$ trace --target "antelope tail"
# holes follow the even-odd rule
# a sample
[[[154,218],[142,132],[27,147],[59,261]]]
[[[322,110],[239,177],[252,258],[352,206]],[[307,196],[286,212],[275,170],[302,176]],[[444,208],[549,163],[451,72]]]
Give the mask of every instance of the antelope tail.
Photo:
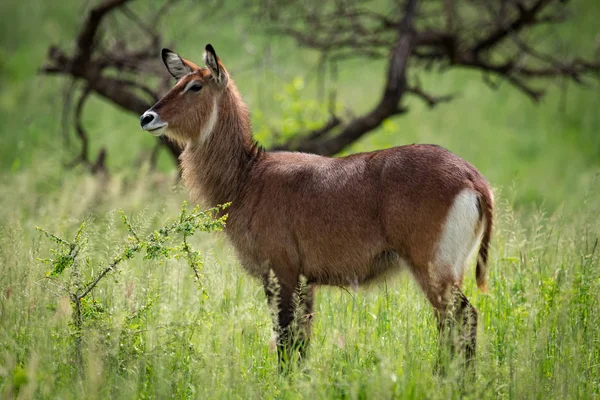
[[[488,191],[481,193],[480,202],[480,208],[483,219],[484,229],[477,258],[476,273],[476,280],[478,288],[483,292],[487,292],[487,284],[486,280],[487,274],[488,252],[491,238],[493,223],[493,199],[492,194]]]

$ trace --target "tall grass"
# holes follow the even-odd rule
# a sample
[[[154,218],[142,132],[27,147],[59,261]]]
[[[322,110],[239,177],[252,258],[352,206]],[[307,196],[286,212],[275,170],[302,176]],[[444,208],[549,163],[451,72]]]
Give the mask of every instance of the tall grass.
[[[432,373],[437,353],[437,334],[432,309],[406,272],[380,286],[353,291],[322,287],[317,294],[313,338],[307,363],[286,377],[278,374],[269,312],[261,284],[244,274],[222,234],[197,234],[191,242],[205,257],[201,291],[185,261],[132,259],[92,290],[82,348],[83,368],[74,363],[71,301],[46,276],[49,267],[40,261],[55,247],[34,228],[40,226],[63,237],[73,237],[82,221],[87,221],[87,258],[101,261],[115,256],[128,231],[120,222],[119,208],[142,233],[149,233],[177,215],[185,195],[173,173],[148,174],[139,155],[153,147],[153,138],[139,131],[138,120],[97,99],[91,100],[83,118],[91,137],[91,152],[107,145],[111,177],[90,177],[62,166],[76,151],[75,145],[66,146],[60,134],[62,80],[36,75],[51,42],[67,47],[88,4],[75,1],[6,0],[0,3],[0,135],[0,388],[0,397],[41,398],[454,398],[600,398],[600,273],[598,241],[600,233],[598,169],[600,150],[600,90],[570,87],[563,98],[557,88],[538,106],[505,84],[493,93],[468,71],[439,74],[417,71],[424,88],[437,94],[456,93],[454,102],[429,110],[415,99],[408,99],[409,114],[389,121],[349,149],[348,153],[416,142],[440,143],[475,164],[497,188],[498,211],[490,263],[490,293],[478,293],[472,276],[467,276],[465,290],[480,314],[476,379],[465,386],[457,369],[443,378]],[[310,73],[316,54],[295,48],[285,39],[264,36],[259,26],[238,12],[225,24],[218,18],[199,20],[195,2],[178,2],[162,32],[175,49],[191,59],[199,59],[204,43],[213,42],[253,111],[254,128],[265,143],[273,129],[286,134],[313,127],[324,111],[315,104],[317,89]],[[347,63],[339,69],[339,107],[363,112],[377,102],[385,69],[384,61]],[[598,17],[596,0],[573,0],[572,21],[561,27],[560,36],[574,49],[593,53]],[[162,154],[159,171],[173,171],[172,161]],[[158,0],[134,5],[147,10],[157,6]]]
[[[142,179],[127,187],[116,177],[105,185],[84,176],[70,175],[68,187],[43,201],[43,205],[31,200],[40,189],[27,173],[5,181],[5,188],[30,195],[3,197],[0,204],[2,229],[0,247],[0,392],[4,396],[17,395],[23,398],[147,398],[490,398],[594,398],[600,396],[600,322],[599,216],[600,197],[598,192],[590,192],[575,215],[564,211],[523,215],[511,209],[505,195],[498,194],[498,220],[490,265],[490,293],[478,293],[471,275],[466,278],[466,292],[479,311],[480,319],[476,380],[463,386],[458,367],[443,377],[433,374],[437,350],[437,330],[431,307],[406,272],[380,285],[355,292],[323,287],[317,294],[315,324],[308,362],[287,377],[279,375],[271,334],[270,312],[260,283],[248,277],[238,264],[220,234],[195,236],[193,244],[205,254],[203,283],[206,293],[197,288],[185,261],[130,259],[114,276],[103,280],[91,294],[98,308],[86,328],[83,345],[84,375],[74,372],[70,322],[73,315],[68,299],[45,278],[48,267],[37,259],[46,257],[53,245],[32,228],[38,224],[67,237],[74,235],[81,220],[88,219],[87,258],[104,259],[115,254],[117,245],[129,233],[120,223],[116,208],[123,208],[141,232],[151,232],[177,213],[182,194],[168,189],[172,182]]]

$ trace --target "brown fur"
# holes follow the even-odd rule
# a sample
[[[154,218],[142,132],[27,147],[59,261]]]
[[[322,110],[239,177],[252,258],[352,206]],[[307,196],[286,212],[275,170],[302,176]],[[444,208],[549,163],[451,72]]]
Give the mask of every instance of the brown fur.
[[[255,277],[266,279],[272,269],[281,288],[279,325],[285,328],[290,324],[290,297],[303,275],[310,285],[352,285],[366,283],[398,267],[400,260],[407,264],[442,319],[453,298],[453,288],[462,283],[454,281],[448,267],[436,264],[435,255],[446,218],[456,196],[465,189],[471,189],[479,197],[483,236],[477,270],[477,285],[485,287],[485,265],[491,232],[493,207],[490,187],[480,173],[470,164],[447,150],[435,145],[412,145],[336,158],[293,152],[266,152],[257,148],[252,138],[249,113],[234,83],[228,76],[224,66],[219,61],[220,73],[227,76],[222,84],[211,78],[212,70],[195,68],[193,73],[182,78],[168,94],[152,108],[169,124],[168,136],[186,145],[181,158],[184,181],[194,199],[210,206],[231,202],[226,230],[244,268]],[[198,137],[211,113],[215,95],[219,114],[214,128],[206,141],[201,142]],[[198,95],[179,95],[188,81],[201,80],[204,86]],[[463,295],[460,302],[476,316],[476,311]]]

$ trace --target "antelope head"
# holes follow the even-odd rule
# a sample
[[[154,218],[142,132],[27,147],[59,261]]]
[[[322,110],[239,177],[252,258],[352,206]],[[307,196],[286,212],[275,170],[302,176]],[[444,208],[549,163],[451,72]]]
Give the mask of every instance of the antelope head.
[[[217,56],[213,47],[209,44],[205,47],[204,60],[206,67],[200,67],[192,62],[182,58],[175,53],[167,49],[162,49],[162,59],[168,71],[177,81],[174,87],[159,101],[141,116],[141,127],[155,136],[165,134],[171,139],[184,144],[189,142],[206,140],[216,124],[218,116],[218,103],[229,82],[228,72]]]

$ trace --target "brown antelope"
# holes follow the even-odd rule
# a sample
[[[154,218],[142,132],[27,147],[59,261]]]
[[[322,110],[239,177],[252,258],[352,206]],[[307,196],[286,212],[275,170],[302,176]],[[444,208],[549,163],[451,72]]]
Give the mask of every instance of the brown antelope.
[[[229,202],[226,232],[244,268],[252,275],[263,280],[269,302],[277,297],[278,323],[274,330],[278,336],[278,352],[280,363],[293,352],[303,356],[309,336],[314,287],[318,285],[351,285],[367,283],[404,265],[410,270],[436,311],[441,332],[445,332],[450,321],[459,322],[458,328],[468,361],[474,357],[476,345],[477,313],[460,289],[469,255],[480,242],[476,271],[477,285],[484,291],[486,283],[486,266],[493,219],[493,197],[489,184],[475,167],[442,147],[431,145],[411,145],[335,158],[303,153],[261,150],[253,140],[248,109],[230,76],[211,45],[207,45],[202,68],[166,49],[161,52],[167,70],[178,80],[175,86],[159,101],[141,116],[141,127],[154,135],[165,134],[185,147],[181,157],[183,179],[194,200],[213,206]],[[294,312],[300,304],[306,317],[294,323]],[[307,289],[307,295],[297,296],[300,281]],[[269,283],[277,281],[277,290]]]

